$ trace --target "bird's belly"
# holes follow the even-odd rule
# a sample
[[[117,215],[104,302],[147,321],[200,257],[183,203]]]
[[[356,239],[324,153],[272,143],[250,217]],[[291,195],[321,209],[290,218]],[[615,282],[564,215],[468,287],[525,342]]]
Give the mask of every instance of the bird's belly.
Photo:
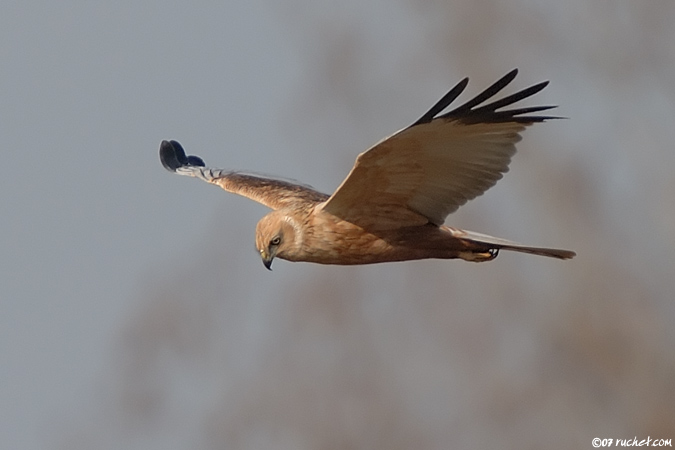
[[[352,265],[411,260],[430,258],[444,258],[453,257],[457,248],[457,243],[455,239],[435,226],[426,226],[374,232],[369,232],[353,224],[346,222],[336,224],[328,230],[313,233],[312,237],[305,243],[302,261],[327,264]]]
[[[325,264],[353,265],[392,261],[392,246],[384,240],[359,228],[359,232],[352,232],[352,230],[340,230],[341,232],[331,232],[324,235],[315,235],[305,248],[304,256],[306,261]]]

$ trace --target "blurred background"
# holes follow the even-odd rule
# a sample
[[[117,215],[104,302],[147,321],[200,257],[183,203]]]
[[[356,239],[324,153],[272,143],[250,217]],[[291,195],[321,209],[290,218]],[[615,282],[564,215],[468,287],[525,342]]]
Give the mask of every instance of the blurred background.
[[[137,2],[3,2],[0,6],[0,131],[4,169],[0,181],[0,447],[19,449],[304,449],[591,448],[592,438],[675,438],[675,148],[675,2],[438,0],[357,1]],[[506,94],[549,78],[552,84],[525,105],[558,104],[557,114],[570,118],[529,128],[506,177],[495,188],[449,217],[449,224],[530,244],[574,249],[579,257],[567,262],[505,252],[494,262],[479,265],[458,261],[423,261],[360,267],[328,267],[276,261],[273,272],[266,271],[254,249],[254,224],[268,211],[262,206],[200,182],[171,175],[160,166],[157,153],[161,139],[175,139],[212,166],[251,170],[297,179],[330,194],[346,175],[359,152],[415,120],[465,75],[472,79],[463,101],[517,66],[521,72]]]

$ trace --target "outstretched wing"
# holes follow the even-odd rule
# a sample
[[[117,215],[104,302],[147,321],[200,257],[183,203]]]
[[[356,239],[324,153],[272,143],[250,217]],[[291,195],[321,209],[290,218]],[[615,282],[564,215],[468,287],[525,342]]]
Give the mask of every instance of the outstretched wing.
[[[166,169],[177,174],[195,177],[219,186],[227,191],[238,194],[258,202],[272,209],[293,208],[300,208],[326,201],[329,196],[306,186],[267,177],[223,170],[207,168],[201,158],[192,155],[187,156],[181,145],[176,141],[165,141],[161,143],[159,152],[161,162]]]
[[[513,80],[518,72],[514,69],[473,99],[445,114],[438,115],[458,97],[468,84],[468,77],[458,84],[414,124],[385,139],[358,156],[354,167],[340,186],[322,207],[327,212],[368,229],[388,229],[432,223],[441,225],[447,216],[468,201],[482,194],[496,183],[508,169],[508,165],[516,150],[515,145],[521,138],[520,133],[526,126],[556,117],[528,114],[553,108],[555,106],[539,106],[497,111],[502,108],[531,96],[542,90],[549,82],[543,82],[484,106],[479,105],[494,96]]]

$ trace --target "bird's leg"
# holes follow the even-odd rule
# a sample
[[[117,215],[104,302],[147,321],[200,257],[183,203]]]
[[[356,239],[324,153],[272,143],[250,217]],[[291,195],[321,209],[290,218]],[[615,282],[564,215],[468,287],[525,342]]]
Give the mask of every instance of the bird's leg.
[[[498,256],[499,250],[498,248],[491,248],[486,251],[468,251],[459,253],[458,257],[467,261],[474,262],[482,262],[489,261],[494,259]]]

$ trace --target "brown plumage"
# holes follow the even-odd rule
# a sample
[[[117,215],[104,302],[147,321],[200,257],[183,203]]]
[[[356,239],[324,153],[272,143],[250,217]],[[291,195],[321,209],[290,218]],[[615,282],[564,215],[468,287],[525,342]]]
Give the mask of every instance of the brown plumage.
[[[505,173],[525,127],[555,117],[530,114],[554,107],[542,106],[496,111],[541,91],[549,83],[543,82],[484,106],[478,106],[492,97],[515,78],[518,70],[513,70],[473,99],[445,114],[438,115],[455,100],[468,84],[465,78],[415,123],[378,143],[357,157],[354,167],[331,197],[306,186],[261,176],[207,168],[199,157],[187,155],[177,141],[162,141],[160,148],[160,158],[165,168],[178,174],[196,177],[266,205],[274,210],[259,221],[256,231],[256,246],[268,270],[275,257],[295,261],[348,265],[433,258],[448,259],[457,258],[478,262],[494,259],[501,249],[565,259],[575,256],[573,251],[525,246],[514,242],[477,233],[444,226],[445,218],[466,202],[480,195],[495,184]]]

